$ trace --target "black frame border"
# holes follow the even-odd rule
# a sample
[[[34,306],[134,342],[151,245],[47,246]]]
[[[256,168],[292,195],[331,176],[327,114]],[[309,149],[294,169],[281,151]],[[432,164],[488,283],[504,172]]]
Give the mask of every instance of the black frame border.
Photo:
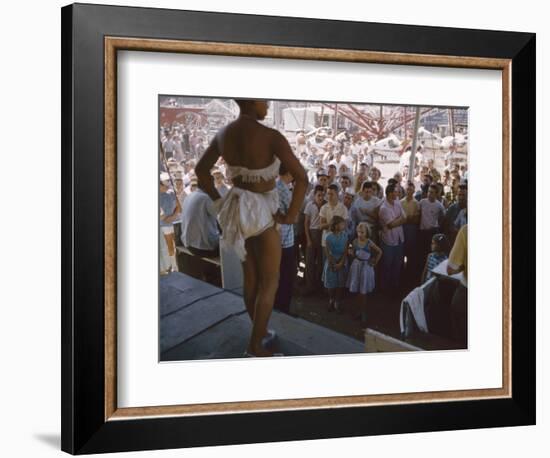
[[[536,401],[535,256],[529,255],[535,252],[535,201],[524,196],[535,195],[536,36],[531,33],[510,32],[234,14],[80,4],[62,7],[61,51],[62,95],[62,383],[62,450],[72,454],[79,454],[297,440],[536,424]],[[104,260],[104,36],[111,36],[341,49],[511,59],[512,65],[511,126],[513,183],[522,193],[512,193],[512,398],[505,399],[441,402],[309,410],[283,411],[105,421]]]

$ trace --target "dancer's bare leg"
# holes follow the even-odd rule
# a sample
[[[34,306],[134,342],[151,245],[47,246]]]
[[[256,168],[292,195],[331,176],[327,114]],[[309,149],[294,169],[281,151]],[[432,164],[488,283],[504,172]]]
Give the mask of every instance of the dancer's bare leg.
[[[278,286],[281,255],[281,245],[279,232],[273,226],[255,238],[253,242],[256,248],[255,253],[256,263],[258,267],[258,286],[255,305],[255,310],[251,337],[248,348],[248,352],[258,356],[271,356],[272,352],[262,347],[262,339],[265,335],[267,331],[267,325],[272,312],[276,293]]]
[[[254,321],[255,305],[258,287],[258,266],[256,260],[255,238],[248,238],[245,243],[245,247],[247,254],[245,261],[242,262],[243,276],[243,295],[246,308],[252,322]]]

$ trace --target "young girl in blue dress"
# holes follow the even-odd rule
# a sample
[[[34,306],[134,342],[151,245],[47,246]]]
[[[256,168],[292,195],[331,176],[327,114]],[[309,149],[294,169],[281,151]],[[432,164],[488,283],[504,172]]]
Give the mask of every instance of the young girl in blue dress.
[[[330,226],[330,232],[326,238],[325,255],[326,259],[323,272],[323,282],[328,291],[329,297],[329,311],[335,310],[341,312],[340,306],[343,290],[346,284],[347,265],[346,264],[347,258],[348,236],[346,232],[346,222],[341,216],[334,216],[331,221]]]
[[[374,267],[379,261],[382,255],[382,250],[369,238],[369,229],[367,223],[362,222],[356,227],[357,237],[352,243],[351,251],[350,255],[353,259],[350,269],[347,284],[349,291],[353,293],[359,293],[360,297],[360,313],[359,318],[365,323],[367,316],[366,312],[367,306],[367,295],[373,291],[375,287],[375,276]]]

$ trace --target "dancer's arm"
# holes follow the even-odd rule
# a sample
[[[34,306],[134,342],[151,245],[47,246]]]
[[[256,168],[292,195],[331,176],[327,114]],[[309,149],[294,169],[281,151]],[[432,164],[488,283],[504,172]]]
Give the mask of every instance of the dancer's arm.
[[[195,173],[197,176],[199,188],[208,194],[213,201],[214,201],[222,197],[221,196],[215,187],[213,177],[210,172],[210,171],[217,161],[221,154],[218,147],[217,136],[215,136],[195,167]]]
[[[308,183],[307,175],[303,167],[295,155],[285,137],[279,132],[273,129],[273,141],[274,153],[292,176],[295,182],[291,201],[286,215],[277,214],[277,222],[283,224],[294,224],[297,220],[299,212],[305,197]]]

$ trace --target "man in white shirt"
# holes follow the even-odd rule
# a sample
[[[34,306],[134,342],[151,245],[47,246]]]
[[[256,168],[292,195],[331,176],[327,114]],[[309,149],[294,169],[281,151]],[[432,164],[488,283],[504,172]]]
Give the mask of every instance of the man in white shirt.
[[[331,164],[335,165],[337,169],[342,163],[342,154],[339,150],[334,156],[334,159],[333,159],[329,161],[329,165]]]
[[[211,198],[202,189],[198,188],[186,197],[181,219],[181,224],[182,230],[181,241],[186,248],[193,253],[199,256],[210,257],[219,255],[219,240],[220,234],[218,228],[215,209]]]
[[[374,164],[374,154],[373,150],[369,150],[369,148],[367,144],[365,144],[364,151],[364,156],[363,161],[370,169]]]
[[[367,181],[368,181],[369,169],[368,165],[366,163],[362,162],[361,162],[359,166],[359,170],[354,179],[355,181],[354,186],[354,190],[356,194],[360,192],[361,192],[363,183]]]
[[[320,227],[320,210],[325,203],[324,199],[325,191],[322,185],[316,185],[313,191],[313,200],[307,204],[304,211],[304,228],[306,240],[306,266],[305,270],[306,282],[306,293],[311,293],[321,286],[321,275],[323,267],[323,257],[321,239],[322,241],[322,231]]]
[[[178,134],[173,136],[173,145],[174,143],[173,157],[178,163],[184,160],[184,153],[182,141],[182,137]]]
[[[322,186],[325,193],[328,186],[328,176],[327,172],[322,169],[317,172],[316,177],[317,175],[317,180],[313,184],[311,190],[307,195],[305,201],[305,205],[310,202],[314,201],[314,194],[316,186]]]
[[[333,164],[329,164],[328,169],[328,182],[330,186],[330,184],[334,184],[336,183],[337,173],[337,169],[335,165]]]
[[[427,255],[431,250],[431,241],[433,236],[437,233],[441,232],[441,228],[445,214],[445,209],[443,205],[438,199],[438,188],[435,184],[431,184],[428,189],[427,198],[421,199],[419,203],[420,216],[419,235],[419,240],[421,260],[425,261]]]
[[[348,211],[344,204],[338,200],[338,186],[334,184],[328,185],[327,194],[327,203],[322,206],[319,212],[320,220],[320,227],[323,231],[322,238],[322,247],[326,247],[326,237],[329,232],[330,222],[334,216],[339,216],[347,220],[348,218]]]
[[[356,228],[355,223],[351,216],[351,212],[355,199],[355,195],[351,189],[349,189],[343,194],[342,202],[348,210],[349,217],[347,221],[346,231],[348,235],[348,239],[351,243],[356,237]]]
[[[379,210],[379,220],[381,228],[381,237],[380,247],[383,253],[381,261],[380,280],[380,286],[382,290],[386,290],[392,293],[397,293],[401,278],[401,273],[404,257],[404,234],[402,226],[406,221],[406,216],[398,197],[396,188],[394,184],[391,184],[386,187],[386,197]]]
[[[173,157],[176,149],[176,139],[177,135],[173,134],[171,137],[166,139],[163,143],[163,148],[165,156],[166,161],[167,160]]]
[[[339,200],[343,202],[344,197],[347,191],[352,191],[352,186],[351,177],[347,174],[342,174],[339,179],[340,185]]]
[[[289,314],[293,288],[296,277],[297,266],[296,261],[297,261],[295,248],[296,244],[293,224],[279,224],[279,230],[281,241],[281,256],[279,282],[277,291],[275,297],[274,308],[285,313]],[[284,214],[288,213],[289,206],[292,199],[292,193],[290,186],[294,178],[282,163],[279,169],[279,177],[275,184],[279,195],[279,211]]]
[[[363,183],[360,197],[356,198],[351,210],[351,217],[356,227],[361,222],[366,222],[369,228],[370,237],[375,244],[378,244],[378,213],[382,200],[374,195],[375,190],[373,182],[368,181]]]

